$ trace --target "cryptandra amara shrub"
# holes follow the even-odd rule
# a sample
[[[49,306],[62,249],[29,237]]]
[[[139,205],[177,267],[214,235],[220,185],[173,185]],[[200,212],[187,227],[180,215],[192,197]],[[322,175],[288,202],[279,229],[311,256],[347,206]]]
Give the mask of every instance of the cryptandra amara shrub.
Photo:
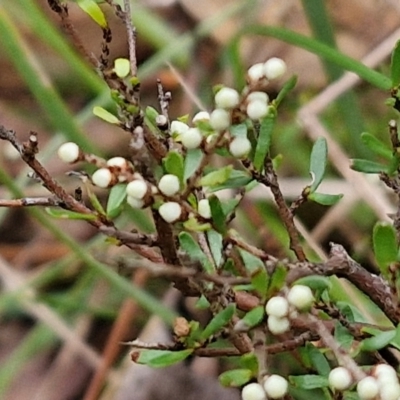
[[[214,105],[209,112],[201,111],[191,118],[187,116],[171,120],[169,114],[170,92],[165,92],[161,82],[157,81],[159,110],[141,105],[135,52],[136,30],[131,26],[129,2],[125,0],[123,8],[107,0],[127,29],[130,59],[116,59],[110,66],[109,45],[113,37],[103,14],[94,1],[87,10],[103,31],[102,53],[98,59],[85,53],[109,87],[118,112],[116,116],[98,106],[93,113],[107,122],[118,126],[130,136],[130,159],[116,156],[108,160],[86,152],[73,142],[64,143],[58,150],[58,157],[65,163],[92,163],[98,169],[91,175],[74,173],[88,190],[92,184],[109,192],[106,211],[92,193],[87,204],[81,200],[80,188],[73,194],[67,193],[36,158],[39,148],[38,135],[32,132],[27,142],[21,144],[12,130],[0,126],[0,138],[11,143],[51,195],[46,198],[27,198],[1,201],[1,206],[38,205],[50,207],[54,216],[85,220],[104,234],[113,238],[116,245],[129,247],[139,258],[138,265],[168,277],[184,297],[198,297],[198,306],[211,309],[213,316],[204,328],[196,321],[178,318],[173,327],[173,343],[149,344],[136,340],[129,343],[133,348],[132,361],[155,367],[165,367],[191,356],[214,357],[235,357],[235,367],[223,373],[219,378],[223,385],[241,387],[243,400],[256,400],[286,398],[302,399],[312,395],[325,399],[335,398],[396,400],[400,398],[400,387],[393,356],[389,357],[390,349],[400,349],[398,278],[400,209],[393,217],[394,224],[378,223],[373,232],[375,256],[381,271],[381,276],[371,274],[349,256],[341,245],[332,243],[329,258],[323,262],[310,262],[293,218],[301,205],[309,200],[332,206],[342,196],[317,193],[327,163],[327,143],[321,138],[315,142],[310,157],[311,182],[290,205],[285,202],[277,175],[279,160],[270,149],[279,107],[296,82],[294,77],[286,81],[277,97],[271,101],[267,93],[269,82],[286,75],[286,63],[277,57],[249,67],[244,90],[221,86],[215,89]],[[244,240],[230,225],[243,198],[258,184],[270,189],[290,241],[291,259],[278,259]],[[399,197],[400,142],[396,122],[390,121],[389,128],[392,149],[388,148],[370,135],[363,136],[371,150],[386,159],[386,165],[365,160],[353,160],[353,168],[361,172],[378,173],[381,180]],[[384,327],[365,323],[353,304],[337,301],[331,294],[331,276],[345,278],[379,307],[389,323]],[[122,231],[114,224],[127,207],[146,210],[153,218],[156,234]],[[294,352],[303,367],[298,373],[287,376],[270,370],[268,359],[270,354]],[[48,0],[49,5],[61,18],[66,29],[77,39],[69,21],[67,5],[57,0]],[[221,199],[219,192],[229,188],[236,193],[231,199]],[[393,80],[393,107],[398,108],[397,89],[398,81]],[[215,156],[225,160],[223,167],[212,167]],[[289,365],[282,365],[282,373],[291,372]],[[392,66],[394,77],[398,68],[398,60]]]

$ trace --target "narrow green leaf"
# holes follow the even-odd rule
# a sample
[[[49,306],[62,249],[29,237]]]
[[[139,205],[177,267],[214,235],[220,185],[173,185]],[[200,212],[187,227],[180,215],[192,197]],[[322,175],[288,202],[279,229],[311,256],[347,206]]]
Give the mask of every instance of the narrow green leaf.
[[[219,267],[222,261],[223,239],[221,234],[212,229],[211,229],[206,232],[208,244],[216,266]]]
[[[294,284],[300,284],[308,286],[314,291],[318,291],[329,290],[331,289],[332,285],[330,278],[322,276],[316,275],[310,275],[296,280]]]
[[[139,364],[143,364],[153,368],[160,368],[169,366],[184,360],[193,353],[192,349],[178,351],[160,350],[146,349],[139,352],[139,358],[135,361]]]
[[[331,369],[327,360],[320,350],[311,344],[307,342],[306,349],[308,351],[309,357],[313,366],[320,376],[328,376],[330,372]]]
[[[272,133],[275,124],[276,118],[276,113],[270,113],[262,119],[260,127],[259,135],[257,139],[257,142],[254,157],[253,163],[256,170],[260,172],[263,168],[265,158],[268,153],[271,141]]]
[[[226,214],[225,214],[220,201],[217,196],[213,195],[212,195],[208,198],[211,211],[211,214],[214,228],[220,233],[223,234],[225,233],[227,229],[226,218]]]
[[[310,193],[307,197],[307,199],[311,200],[317,203],[322,205],[329,206],[333,205],[339,202],[343,196],[343,194],[335,194],[337,195],[331,194],[325,194],[314,192]]]
[[[116,58],[114,62],[114,71],[118,77],[122,78],[122,79],[128,76],[130,72],[130,62],[128,59],[124,58]]]
[[[252,371],[248,369],[232,369],[234,370],[229,370],[222,373],[219,377],[219,381],[223,387],[239,387],[247,383],[252,377]]]
[[[225,327],[232,318],[235,312],[236,308],[235,304],[229,304],[228,306],[216,314],[211,320],[202,332],[201,337],[202,340],[207,340],[211,336],[218,332],[224,327]]]
[[[261,295],[264,300],[268,291],[269,277],[266,271],[265,267],[262,267],[257,270],[251,277],[251,282],[255,290]]]
[[[359,172],[375,174],[383,172],[388,172],[389,170],[388,166],[375,162],[363,159],[352,159],[351,161],[351,165],[350,167],[354,170]]]
[[[363,132],[361,135],[361,139],[364,144],[373,152],[379,156],[383,157],[386,161],[391,161],[393,157],[392,151],[388,146],[373,135],[367,132]]]
[[[201,295],[197,302],[196,303],[196,308],[201,309],[209,309],[210,307],[210,303],[204,295]]]
[[[393,340],[396,335],[396,330],[391,330],[389,331],[381,332],[377,335],[373,337],[365,339],[360,343],[361,350],[366,351],[375,351],[381,349],[385,347]]]
[[[109,218],[113,219],[117,217],[120,213],[122,211],[122,207],[127,196],[126,191],[126,184],[117,184],[111,188],[107,203],[107,207],[106,211]]]
[[[379,222],[374,226],[373,233],[373,245],[375,257],[380,269],[382,274],[387,277],[390,263],[397,261],[398,248],[395,230],[391,224],[384,222]]]
[[[98,117],[107,122],[112,124],[119,125],[120,123],[119,119],[114,115],[108,111],[101,107],[97,106],[96,105],[93,109],[93,114]]]
[[[231,173],[230,178],[223,183],[219,185],[213,186],[210,190],[211,192],[215,192],[226,189],[233,189],[242,188],[249,184],[250,182],[254,181],[256,186],[257,182],[253,180],[252,179],[248,172],[239,170],[232,170]]]
[[[185,251],[192,260],[199,261],[202,265],[206,272],[211,274],[211,273],[215,272],[213,265],[205,254],[201,249],[199,245],[188,232],[181,232],[179,235],[179,240],[181,248]]]
[[[268,291],[268,296],[270,296],[274,295],[280,290],[281,290],[285,283],[285,281],[287,274],[287,270],[284,266],[280,265],[278,265],[271,277],[269,286]]]
[[[50,208],[49,207],[45,209],[48,214],[53,217],[61,219],[80,220],[96,220],[97,216],[94,214],[84,214],[67,210],[62,209]]]
[[[204,232],[210,230],[212,227],[210,223],[201,223],[194,217],[189,217],[183,224],[184,228],[187,230],[194,232]]]
[[[147,120],[148,123],[154,127],[158,126],[157,125],[156,120],[159,114],[159,112],[154,108],[150,106],[147,106],[145,109],[145,116]]]
[[[342,348],[349,351],[354,341],[354,338],[350,331],[338,322],[337,322],[335,327],[334,336],[335,339]]]
[[[309,171],[312,177],[312,183],[310,189],[311,193],[315,192],[322,180],[324,175],[327,161],[327,154],[328,152],[326,139],[321,137],[317,139],[313,146],[310,159],[310,166]]]
[[[176,151],[170,151],[167,156],[163,159],[163,163],[165,171],[170,174],[176,175],[179,179],[182,185],[184,182],[184,160],[182,155]]]
[[[245,314],[243,318],[241,320],[245,325],[246,327],[251,328],[257,325],[263,320],[265,313],[265,307],[263,306],[258,306],[253,309]]]
[[[273,104],[275,104],[276,108],[278,108],[280,104],[284,99],[295,87],[297,83],[297,76],[292,76],[289,80],[285,82],[276,99],[274,99]]]
[[[107,21],[104,14],[101,9],[96,2],[97,1],[91,0],[76,0],[77,3],[81,9],[85,12],[102,28],[107,28]]]
[[[209,173],[201,178],[199,182],[199,186],[207,186],[212,187],[216,185],[220,185],[226,182],[230,177],[233,169],[233,165],[229,165],[222,168],[219,168]]]
[[[308,390],[318,388],[322,388],[327,387],[329,386],[329,382],[327,377],[325,377],[317,375],[301,375],[299,376],[291,376],[289,377],[289,381],[294,385],[300,388]]]
[[[393,88],[399,85],[400,85],[400,41],[397,41],[397,42],[391,56],[391,72],[392,86]]]
[[[184,163],[184,181],[185,181],[192,176],[195,171],[197,170],[200,165],[203,158],[203,152],[199,149],[192,149],[187,151]]]

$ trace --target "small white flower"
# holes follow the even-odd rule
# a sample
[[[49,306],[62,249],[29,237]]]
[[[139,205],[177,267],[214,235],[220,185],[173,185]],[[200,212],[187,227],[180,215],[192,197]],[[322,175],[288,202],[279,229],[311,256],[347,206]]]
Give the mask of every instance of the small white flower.
[[[303,310],[308,309],[312,305],[314,301],[314,297],[312,291],[308,286],[302,285],[294,285],[289,291],[288,296],[287,294],[287,299],[289,303],[299,310]]]
[[[290,322],[287,318],[283,317],[284,318],[278,318],[272,315],[268,317],[267,325],[268,324],[269,329],[272,334],[277,335],[282,334],[289,330],[290,326]]]
[[[229,112],[223,109],[219,108],[218,108],[213,111],[212,112],[210,116],[210,124],[213,129],[217,131],[222,131],[226,129],[230,126],[231,122],[231,117]]]
[[[206,111],[201,111],[194,115],[194,116],[192,120],[192,123],[195,123],[199,121],[209,121],[210,119],[210,114]]]
[[[158,187],[161,193],[162,193],[167,196],[172,196],[179,192],[180,188],[180,184],[179,179],[176,175],[171,174],[167,174],[163,176],[162,176],[159,182]]]
[[[217,108],[230,109],[234,108],[238,105],[240,101],[240,97],[238,92],[234,89],[226,87],[223,87],[216,93],[215,98],[215,103]]]
[[[272,80],[277,78],[281,76],[286,72],[287,68],[286,64],[282,59],[274,57],[266,61],[264,65],[264,73],[266,77],[268,80]]]
[[[175,202],[165,202],[165,203],[161,205],[158,211],[160,215],[166,222],[171,223],[175,222],[180,218],[182,213],[182,209],[179,203]]]
[[[181,135],[188,131],[189,127],[188,125],[180,121],[176,120],[175,120],[171,122],[170,130],[172,135]]]
[[[144,201],[140,199],[135,198],[130,196],[127,196],[127,202],[132,208],[139,209],[143,208],[144,204]]]
[[[360,398],[360,400],[369,400],[373,399],[378,395],[379,391],[378,383],[377,383],[376,379],[370,376],[368,376],[359,381],[357,385],[357,393]]]
[[[101,168],[94,172],[92,176],[92,180],[93,184],[97,186],[102,188],[106,188],[110,186],[113,180],[113,176],[108,168]]]
[[[126,189],[127,195],[133,198],[135,198],[139,200],[142,200],[145,196],[148,190],[148,186],[146,182],[143,180],[139,179],[131,181],[127,184]]]
[[[203,138],[202,132],[197,128],[189,128],[187,131],[181,134],[181,141],[184,147],[188,149],[193,149],[197,148],[201,145]]]
[[[249,94],[247,97],[247,101],[250,102],[256,101],[261,101],[267,103],[268,103],[269,99],[267,93],[259,91],[255,91],[250,93]]]
[[[243,137],[241,136],[239,137],[234,137],[232,141],[230,142],[229,147],[229,151],[231,155],[237,158],[242,158],[246,157],[249,153],[251,149],[251,143],[247,137]]]
[[[275,399],[281,398],[282,397],[287,393],[288,389],[288,382],[286,379],[279,375],[273,374],[266,378],[263,385],[268,398]]]
[[[330,371],[328,380],[331,387],[339,391],[343,391],[347,389],[352,385],[353,381],[353,379],[350,373],[347,368],[342,367],[339,367],[335,368]]]
[[[265,76],[264,67],[264,63],[257,63],[253,65],[248,69],[247,74],[250,81],[251,82],[257,82]]]
[[[256,383],[250,383],[243,387],[241,395],[242,399],[243,400],[266,400],[266,396],[265,392],[263,388],[260,384]]]
[[[266,102],[258,100],[253,100],[255,101],[251,101],[247,104],[246,111],[246,112],[249,118],[253,120],[258,120],[266,116],[268,113],[269,108]]]
[[[64,162],[67,163],[72,163],[76,162],[79,158],[80,154],[80,149],[78,145],[76,143],[72,142],[68,142],[63,144],[59,147],[59,148],[57,153],[59,158]]]
[[[112,167],[126,168],[127,166],[127,161],[125,158],[121,157],[113,157],[107,161],[107,166]]]
[[[275,296],[270,298],[265,307],[265,308],[267,315],[272,316],[276,316],[274,317],[281,318],[287,316],[289,311],[289,304],[286,298],[285,298],[281,296]]]
[[[210,205],[208,199],[200,199],[198,203],[198,212],[200,216],[206,219],[210,219],[211,217],[211,212]]]

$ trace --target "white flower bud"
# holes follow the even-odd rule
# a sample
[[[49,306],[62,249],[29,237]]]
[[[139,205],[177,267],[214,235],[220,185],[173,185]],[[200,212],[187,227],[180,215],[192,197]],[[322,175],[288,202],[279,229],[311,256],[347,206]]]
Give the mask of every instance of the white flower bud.
[[[263,386],[268,398],[275,399],[281,398],[282,397],[287,393],[288,389],[288,382],[286,379],[279,375],[273,374],[266,378],[266,379],[263,384]]]
[[[92,180],[93,184],[97,186],[102,188],[106,188],[110,186],[112,184],[113,178],[112,174],[108,168],[101,168],[94,172],[92,176]]]
[[[210,114],[206,111],[201,111],[196,114],[195,115],[192,120],[192,123],[195,123],[199,121],[209,121],[210,119]]]
[[[265,392],[263,388],[260,384],[256,383],[250,383],[243,387],[241,395],[242,399],[243,400],[266,400],[266,396]]]
[[[210,124],[213,129],[217,131],[222,131],[228,128],[231,124],[231,117],[229,112],[225,110],[216,108],[211,114],[210,117]]]
[[[360,400],[369,400],[373,399],[378,395],[379,391],[378,383],[377,383],[376,379],[370,376],[368,376],[359,381],[357,385],[357,393],[360,398]]]
[[[299,310],[304,310],[310,308],[314,301],[314,297],[312,291],[308,286],[300,285],[294,285],[289,291],[288,296],[287,294],[287,299],[289,303]]]
[[[283,317],[284,318],[278,318],[272,315],[268,317],[267,325],[268,324],[269,329],[272,334],[277,335],[282,334],[289,330],[290,326],[290,322],[287,318]]]
[[[224,87],[218,91],[215,96],[215,103],[217,108],[230,109],[234,108],[235,107],[239,104],[240,100],[240,98],[239,93],[235,90],[231,88],[225,87]]]
[[[181,141],[184,147],[188,149],[193,149],[197,148],[201,145],[203,138],[202,132],[197,128],[189,128],[187,131],[181,134]]]
[[[353,381],[353,379],[350,373],[347,368],[342,367],[339,367],[332,369],[329,374],[329,383],[332,388],[339,391],[343,391],[347,389],[352,385]]]
[[[248,102],[259,101],[263,102],[268,103],[269,99],[267,93],[259,91],[255,91],[248,94],[247,99]]]
[[[188,131],[189,127],[188,125],[180,121],[176,120],[175,120],[171,122],[171,124],[170,128],[171,134],[181,135]]]
[[[127,184],[126,189],[127,195],[133,198],[135,198],[139,200],[142,200],[145,196],[148,191],[148,187],[147,183],[143,180],[139,179],[131,181]]]
[[[208,199],[200,199],[198,203],[198,212],[200,216],[206,219],[210,219],[211,217],[211,212],[210,205]]]
[[[121,157],[113,157],[107,161],[107,166],[111,167],[126,168],[127,164],[127,160],[125,158]]]
[[[398,380],[396,371],[395,370],[392,366],[385,364],[378,364],[374,369],[374,376],[379,380],[380,378],[389,377],[395,381],[397,381]]]
[[[158,211],[160,215],[166,222],[171,223],[175,222],[180,218],[182,213],[182,209],[179,203],[175,202],[167,202],[163,204],[162,204],[159,209]]]
[[[378,383],[380,387],[380,399],[383,400],[398,400],[400,396],[400,386],[398,382],[394,382],[390,384],[383,385],[383,386],[379,384],[379,381]]]
[[[171,174],[167,174],[163,176],[162,176],[159,182],[158,187],[161,193],[162,193],[167,196],[172,196],[179,192],[180,188],[180,184],[179,179],[176,175]]]
[[[59,147],[59,148],[57,153],[59,158],[64,162],[67,163],[72,163],[76,162],[79,158],[80,154],[80,149],[78,145],[76,143],[72,142],[68,142],[63,144]]]
[[[255,101],[251,101],[247,104],[246,111],[246,112],[249,118],[253,120],[258,120],[264,117],[268,114],[268,106],[266,102],[258,100],[253,100]]]
[[[275,296],[270,298],[265,307],[265,308],[267,315],[272,316],[276,316],[274,317],[281,318],[287,316],[289,311],[289,304],[286,298],[285,298],[281,296]]]
[[[159,114],[158,116],[157,114],[155,121],[157,126],[161,129],[166,129],[168,126],[168,119],[165,115],[161,114]]]
[[[241,137],[234,137],[232,141],[230,142],[229,147],[229,151],[231,155],[237,158],[242,158],[246,157],[249,153],[251,149],[251,142],[245,137],[239,136]]]
[[[266,61],[264,65],[264,73],[266,77],[268,80],[272,80],[277,78],[281,76],[286,72],[287,68],[286,64],[282,59],[274,57]]]
[[[264,63],[257,63],[253,65],[248,69],[247,74],[250,81],[251,82],[257,82],[265,76],[264,67]]]
[[[139,209],[143,208],[144,204],[144,201],[140,199],[135,198],[130,196],[127,196],[127,202],[132,208]]]

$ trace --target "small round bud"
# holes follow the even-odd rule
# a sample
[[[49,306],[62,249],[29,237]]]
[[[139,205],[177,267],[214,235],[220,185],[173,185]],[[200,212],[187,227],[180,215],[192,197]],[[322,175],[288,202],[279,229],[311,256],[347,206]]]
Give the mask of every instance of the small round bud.
[[[383,400],[398,400],[400,396],[400,386],[398,382],[392,382],[394,383],[383,385],[379,385],[380,387],[380,399]]]
[[[243,387],[241,395],[242,399],[243,400],[266,400],[266,396],[265,392],[263,388],[260,384],[256,383],[250,383]]]
[[[268,103],[269,99],[267,93],[259,91],[255,91],[248,94],[247,99],[248,102],[259,101],[263,102]]]
[[[127,195],[133,198],[135,198],[139,200],[142,200],[145,196],[148,191],[148,186],[147,184],[144,180],[138,179],[132,181],[127,184],[126,189]]]
[[[269,329],[272,334],[277,335],[282,334],[289,330],[290,326],[290,322],[287,318],[283,317],[284,318],[278,318],[272,315],[268,317],[267,325],[268,324]]]
[[[181,141],[184,147],[188,149],[195,149],[199,147],[201,145],[203,138],[202,132],[197,128],[189,128],[187,131],[181,134]]]
[[[391,366],[387,364],[378,364],[374,369],[373,373],[375,377],[379,380],[381,378],[385,377],[389,377],[395,381],[399,380],[398,379],[397,374],[394,368]]]
[[[77,161],[78,161],[80,154],[80,149],[78,145],[76,143],[72,142],[68,142],[63,144],[59,147],[59,148],[57,153],[59,158],[64,162],[67,163],[73,163]]]
[[[282,59],[274,57],[266,61],[264,65],[264,73],[265,75],[268,80],[272,80],[277,78],[281,76],[286,72],[287,68],[286,64]]]
[[[204,111],[201,111],[196,114],[195,115],[192,120],[192,123],[195,123],[201,121],[209,121],[210,119],[210,114],[208,112]]]
[[[210,124],[213,129],[217,131],[222,131],[228,128],[231,124],[231,117],[229,112],[225,110],[216,108],[211,114],[210,117]]]
[[[108,168],[101,168],[94,172],[92,176],[92,180],[93,184],[97,186],[102,188],[106,188],[110,186],[112,184],[113,180],[113,176]]]
[[[250,82],[254,82],[255,83],[259,81],[260,79],[264,78],[265,74],[264,69],[264,63],[257,63],[253,65],[248,69],[247,74]]]
[[[205,219],[210,219],[211,217],[211,212],[210,205],[208,199],[200,199],[198,203],[198,212],[201,217]]]
[[[378,395],[379,391],[378,383],[377,383],[376,379],[370,376],[368,376],[359,381],[357,385],[357,393],[360,398],[360,400],[369,400],[373,399]]]
[[[113,157],[107,161],[107,166],[110,167],[126,168],[127,166],[127,161],[125,158],[121,157]]]
[[[304,310],[309,308],[313,304],[314,300],[313,294],[311,290],[308,286],[300,285],[294,285],[289,291],[288,296],[287,294],[287,299],[291,305],[293,305],[296,309],[300,310]]]
[[[289,311],[289,304],[286,298],[285,298],[281,296],[275,296],[270,298],[265,307],[265,308],[267,315],[272,316],[276,316],[274,317],[281,318],[287,316]]]
[[[164,130],[168,128],[168,118],[164,115],[160,114],[156,116],[156,120],[155,121],[157,126],[162,130]]]
[[[127,203],[133,208],[138,209],[142,209],[144,205],[144,201],[140,199],[138,199],[128,195],[127,198]]]
[[[332,388],[339,391],[343,391],[347,389],[352,385],[353,381],[353,379],[350,373],[347,368],[342,367],[339,367],[332,369],[329,374],[329,383]]]
[[[180,188],[180,184],[179,179],[176,175],[171,174],[167,174],[163,176],[162,176],[159,182],[158,187],[161,193],[162,193],[167,196],[172,196],[179,192]]]
[[[171,122],[170,130],[172,135],[181,135],[188,131],[189,127],[188,125],[180,121],[175,120]]]
[[[182,213],[182,209],[179,203],[175,202],[167,202],[163,204],[162,204],[159,209],[158,211],[160,215],[166,222],[171,223],[175,222],[180,218]]]
[[[215,103],[217,108],[230,109],[234,108],[235,107],[239,104],[240,98],[239,93],[235,90],[231,88],[225,87],[224,87],[218,91],[215,96]]]
[[[267,103],[263,101],[256,100],[254,101],[249,102],[246,108],[246,112],[249,118],[253,120],[258,120],[264,117],[268,114],[268,107]]]
[[[245,158],[249,153],[251,149],[251,142],[245,137],[236,137],[230,142],[229,147],[229,151],[231,155],[237,158]]]
[[[279,375],[274,374],[266,378],[266,379],[263,384],[263,386],[268,398],[275,399],[281,398],[282,397],[287,393],[288,389],[288,382],[286,379]]]

